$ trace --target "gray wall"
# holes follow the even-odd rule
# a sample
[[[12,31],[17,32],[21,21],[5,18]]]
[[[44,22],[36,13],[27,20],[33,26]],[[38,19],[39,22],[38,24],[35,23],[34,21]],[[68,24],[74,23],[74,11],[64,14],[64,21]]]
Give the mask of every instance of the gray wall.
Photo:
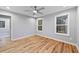
[[[73,43],[77,43],[77,39],[78,35],[76,38],[77,30],[76,32],[77,28],[76,30],[76,25],[79,25],[79,24],[77,24],[76,20],[77,16],[77,12],[76,8],[72,8],[72,9],[61,11],[63,12],[52,13],[54,14],[47,15],[44,17],[42,18],[44,18],[43,23],[43,31],[41,32],[39,32],[35,30],[35,24],[36,26],[35,22],[36,21],[32,18],[18,14],[16,14],[4,11],[0,10],[0,14],[7,15],[11,16],[11,35],[12,39],[14,39],[25,36],[35,34],[33,33],[44,35],[50,37],[59,39],[65,41]],[[55,34],[55,16],[59,14],[63,14],[61,13],[70,13],[70,25],[69,23],[70,27],[70,36],[66,36]],[[79,13],[78,14],[79,16]],[[79,36],[79,33],[78,34]],[[78,41],[79,43],[79,40]]]
[[[25,36],[34,34],[35,30],[35,26],[34,23],[35,25],[35,20],[34,19],[23,15],[11,13],[11,12],[4,11],[0,10],[0,14],[11,16],[11,35],[12,39],[14,39]]]
[[[55,38],[69,42],[74,43],[78,42],[77,41],[76,36],[76,20],[77,16],[76,18],[77,15],[76,8],[71,8],[73,9],[64,10],[64,11],[51,14],[44,17],[42,18],[44,18],[43,21],[43,31],[41,32],[37,31],[37,34],[39,34],[50,37]],[[55,16],[63,13],[70,13],[70,25],[69,23],[70,27],[70,29],[69,29],[70,31],[70,35],[68,36],[61,35],[57,34],[55,34]]]
[[[5,27],[4,28],[0,28],[0,38],[3,37],[10,37],[10,18],[2,15],[0,15],[0,21],[5,21]]]
[[[35,30],[35,25],[34,27],[35,21],[35,20],[31,18],[17,15],[16,15],[12,17],[13,21],[12,19],[13,23],[12,22],[13,26],[13,35],[12,33],[13,37],[13,38],[17,38],[25,36],[34,34]]]
[[[77,7],[77,43],[79,47],[79,7]]]

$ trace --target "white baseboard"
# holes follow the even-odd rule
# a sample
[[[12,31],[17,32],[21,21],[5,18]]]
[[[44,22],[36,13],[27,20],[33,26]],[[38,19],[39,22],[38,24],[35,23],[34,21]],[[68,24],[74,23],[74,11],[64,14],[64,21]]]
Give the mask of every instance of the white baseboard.
[[[73,45],[77,47],[79,53],[79,48],[77,44],[69,42],[62,40],[54,38],[48,36],[37,34],[36,35],[44,37],[51,39],[62,42]]]
[[[12,39],[10,40],[14,41],[18,40],[29,37],[34,35],[36,34],[32,34],[24,36],[18,38]]]

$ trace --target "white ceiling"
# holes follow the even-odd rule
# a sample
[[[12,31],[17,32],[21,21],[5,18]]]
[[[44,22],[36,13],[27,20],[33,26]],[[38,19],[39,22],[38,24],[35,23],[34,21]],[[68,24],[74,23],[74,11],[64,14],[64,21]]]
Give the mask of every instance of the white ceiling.
[[[39,14],[36,15],[39,17],[44,16],[49,14],[57,12],[71,8],[76,7],[74,6],[38,6],[37,8],[45,7],[43,8],[46,8],[40,11],[44,14],[43,15]],[[26,12],[23,10],[31,10],[33,9],[29,6],[10,6],[9,5],[10,9],[6,8],[8,6],[0,6],[0,9],[7,10],[8,11],[17,13],[30,16],[33,16],[33,13],[31,12]]]

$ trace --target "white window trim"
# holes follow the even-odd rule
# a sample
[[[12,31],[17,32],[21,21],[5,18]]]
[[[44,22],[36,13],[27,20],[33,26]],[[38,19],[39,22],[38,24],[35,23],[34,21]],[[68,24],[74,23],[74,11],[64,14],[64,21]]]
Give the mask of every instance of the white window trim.
[[[43,18],[38,18],[36,22],[37,25],[36,28],[38,32],[42,32],[43,30]],[[41,20],[42,20],[42,25],[38,25],[38,21]],[[38,30],[38,26],[42,26],[42,30]]]
[[[60,14],[55,16],[55,34],[67,36],[71,35],[70,34],[69,28],[71,27],[69,26],[70,20],[70,13],[64,13],[65,14]],[[67,34],[59,33],[56,32],[56,25],[57,27],[56,20],[57,22],[56,17],[57,17],[65,15],[67,15],[68,14],[68,19],[67,30]]]

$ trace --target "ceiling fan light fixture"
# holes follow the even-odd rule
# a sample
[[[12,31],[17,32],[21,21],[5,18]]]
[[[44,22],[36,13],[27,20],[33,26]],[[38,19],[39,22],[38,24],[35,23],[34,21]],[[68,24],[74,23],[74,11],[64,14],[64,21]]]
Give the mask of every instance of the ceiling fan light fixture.
[[[37,14],[37,11],[35,10],[34,9],[33,13]]]

